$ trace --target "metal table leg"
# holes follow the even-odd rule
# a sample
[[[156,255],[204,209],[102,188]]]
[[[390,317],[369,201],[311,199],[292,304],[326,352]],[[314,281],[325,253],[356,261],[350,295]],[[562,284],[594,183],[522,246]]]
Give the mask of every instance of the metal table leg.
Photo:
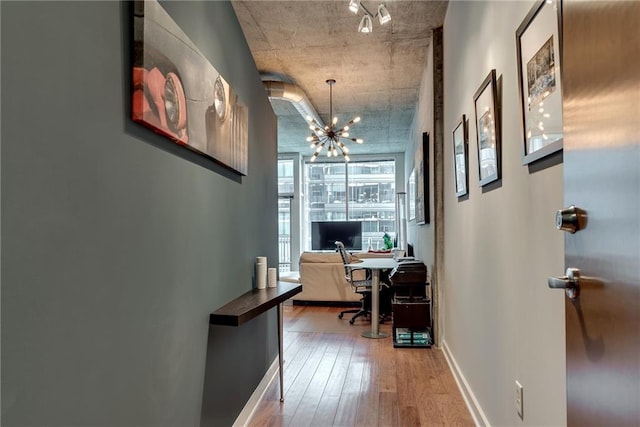
[[[385,338],[389,336],[389,334],[379,332],[379,289],[380,283],[379,279],[380,275],[380,269],[374,268],[372,271],[372,294],[371,327],[371,331],[365,331],[361,333],[361,336],[369,338]]]
[[[279,369],[280,391],[280,401],[284,403],[283,386],[283,304],[281,303],[277,305],[278,329],[278,347]]]

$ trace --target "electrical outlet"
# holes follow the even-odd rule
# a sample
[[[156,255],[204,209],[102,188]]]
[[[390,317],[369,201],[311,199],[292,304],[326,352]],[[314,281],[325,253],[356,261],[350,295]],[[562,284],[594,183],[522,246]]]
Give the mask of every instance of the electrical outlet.
[[[517,380],[515,381],[516,387],[516,393],[515,404],[518,415],[522,421],[523,419],[523,387]]]

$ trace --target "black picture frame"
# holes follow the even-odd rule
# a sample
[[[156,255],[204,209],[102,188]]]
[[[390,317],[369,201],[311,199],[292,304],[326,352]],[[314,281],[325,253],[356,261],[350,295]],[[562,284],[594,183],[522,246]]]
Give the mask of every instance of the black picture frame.
[[[482,83],[474,95],[474,105],[476,125],[476,135],[478,158],[478,167],[479,185],[484,186],[501,178],[501,134],[500,111],[498,103],[496,76],[496,70],[492,69]]]
[[[463,114],[461,119],[452,132],[453,151],[454,171],[454,178],[455,192],[457,197],[461,197],[468,194],[468,130],[466,116]]]
[[[516,31],[516,52],[523,141],[523,151],[522,162],[524,166],[563,149],[562,115],[561,61],[562,49],[562,0],[539,0],[532,7]]]
[[[157,0],[149,1],[136,0],[133,4],[132,70],[131,119],[185,148],[229,169],[238,175],[247,176],[249,169],[248,159],[249,139],[249,108],[234,89],[192,41],[184,31]]]
[[[422,137],[422,143],[418,145],[415,158],[416,184],[416,224],[421,225],[430,223],[430,208],[429,199],[430,195],[429,188],[429,136],[428,132],[423,132]]]

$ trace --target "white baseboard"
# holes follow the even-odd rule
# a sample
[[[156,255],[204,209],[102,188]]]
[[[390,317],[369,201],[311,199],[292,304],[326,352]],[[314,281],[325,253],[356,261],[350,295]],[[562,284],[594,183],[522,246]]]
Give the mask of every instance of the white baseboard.
[[[447,361],[447,362],[465,402],[474,420],[475,425],[479,427],[490,427],[490,424],[480,405],[453,356],[445,340],[443,338],[442,343],[443,352]]]
[[[233,427],[242,427],[247,425],[253,416],[266,391],[272,382],[276,377],[278,373],[278,368],[279,366],[278,359],[277,355],[261,381],[256,388],[233,424]]]

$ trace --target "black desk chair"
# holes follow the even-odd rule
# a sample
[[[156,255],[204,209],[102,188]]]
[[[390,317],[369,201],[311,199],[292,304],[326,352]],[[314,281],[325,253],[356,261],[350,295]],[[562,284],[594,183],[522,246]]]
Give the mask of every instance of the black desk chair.
[[[370,316],[371,312],[372,302],[371,287],[372,289],[372,275],[371,270],[365,268],[351,267],[346,266],[351,262],[350,257],[341,241],[336,241],[336,250],[340,253],[345,269],[345,278],[354,292],[362,295],[360,308],[342,311],[338,316],[341,320],[345,314],[352,313],[356,313],[348,322],[353,325],[355,321],[358,317],[365,316]],[[381,274],[380,287],[380,299],[379,303],[380,323],[383,323],[392,312],[391,301],[392,294],[389,286],[384,279],[384,274]]]
[[[356,313],[348,322],[353,325],[357,318],[363,316],[369,316],[371,312],[371,285],[372,287],[371,272],[369,269],[356,268],[346,266],[351,262],[348,254],[342,242],[336,241],[335,243],[337,251],[339,252],[343,262],[345,271],[345,278],[354,292],[361,295],[361,304],[360,308],[342,311],[338,316],[341,320],[345,314],[352,313]],[[354,277],[354,272],[357,272],[356,276],[362,277]]]

